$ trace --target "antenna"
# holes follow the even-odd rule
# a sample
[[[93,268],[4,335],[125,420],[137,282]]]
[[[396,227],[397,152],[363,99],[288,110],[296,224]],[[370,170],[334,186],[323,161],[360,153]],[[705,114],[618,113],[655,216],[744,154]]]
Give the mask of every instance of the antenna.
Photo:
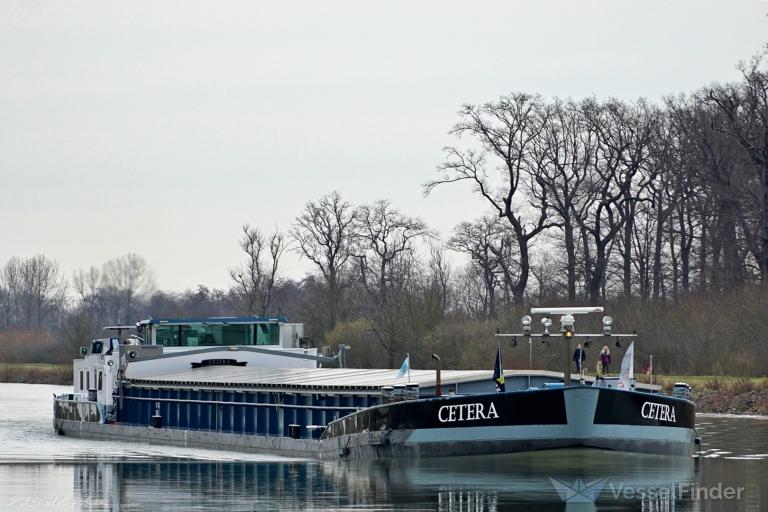
[[[604,312],[604,308],[601,306],[595,306],[593,307],[541,307],[531,308],[531,314],[543,314],[548,316],[555,315],[574,315],[579,314],[600,313]]]

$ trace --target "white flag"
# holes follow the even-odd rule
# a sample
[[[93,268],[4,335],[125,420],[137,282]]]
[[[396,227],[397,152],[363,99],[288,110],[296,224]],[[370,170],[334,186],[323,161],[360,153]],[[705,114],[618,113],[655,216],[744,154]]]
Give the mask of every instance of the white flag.
[[[407,354],[407,355],[401,366],[401,367],[398,372],[396,378],[401,378],[405,376],[407,374],[410,381],[410,361],[409,363],[410,354]]]
[[[634,378],[634,367],[633,363],[634,355],[634,342],[632,342],[628,348],[624,356],[622,361],[618,385],[619,388],[626,389],[630,389],[631,380]]]

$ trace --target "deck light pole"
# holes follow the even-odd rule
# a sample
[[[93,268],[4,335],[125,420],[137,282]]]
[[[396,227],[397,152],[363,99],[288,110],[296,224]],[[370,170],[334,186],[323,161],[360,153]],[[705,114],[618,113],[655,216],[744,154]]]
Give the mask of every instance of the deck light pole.
[[[438,354],[434,353],[430,356],[437,361],[436,380],[435,391],[435,395],[440,398],[441,394],[441,359]]]
[[[532,320],[529,315],[522,316],[521,322],[523,326],[523,335],[528,338],[529,352],[529,370],[533,369],[532,366],[532,352],[533,354],[531,331],[531,324]],[[528,378],[528,389],[531,389],[531,376],[529,371]]]

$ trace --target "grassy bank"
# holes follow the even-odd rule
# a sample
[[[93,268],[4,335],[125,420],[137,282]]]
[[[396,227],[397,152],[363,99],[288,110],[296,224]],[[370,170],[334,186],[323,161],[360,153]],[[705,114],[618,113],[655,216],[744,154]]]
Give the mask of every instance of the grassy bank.
[[[72,365],[38,364],[0,364],[0,382],[30,383],[37,384],[61,384],[63,385],[72,384],[73,380],[73,374]]]
[[[674,382],[685,382],[695,388],[719,389],[723,387],[753,387],[768,386],[768,378],[756,377],[745,377],[721,375],[696,375],[692,376],[678,375],[664,375],[658,377],[654,375],[654,383],[662,385],[666,389],[671,390]]]

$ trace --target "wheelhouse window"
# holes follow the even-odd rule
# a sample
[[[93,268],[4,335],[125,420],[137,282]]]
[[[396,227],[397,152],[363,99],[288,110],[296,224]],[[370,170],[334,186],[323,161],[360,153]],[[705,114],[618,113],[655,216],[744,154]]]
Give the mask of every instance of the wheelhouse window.
[[[256,331],[256,345],[279,345],[279,326],[276,324],[258,324],[253,326]]]
[[[263,324],[202,324],[172,325],[156,325],[155,330],[155,336],[156,344],[168,347],[193,347],[247,345],[279,345],[279,325],[275,323]]]

